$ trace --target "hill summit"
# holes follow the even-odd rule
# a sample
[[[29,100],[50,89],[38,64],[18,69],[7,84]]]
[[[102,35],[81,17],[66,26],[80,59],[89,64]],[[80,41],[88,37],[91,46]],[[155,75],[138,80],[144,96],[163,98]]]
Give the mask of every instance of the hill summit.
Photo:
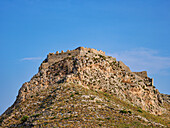
[[[118,61],[114,58],[110,56],[106,56],[104,51],[81,47],[79,47],[74,50],[63,51],[54,53],[49,53],[44,61],[40,65],[38,73],[32,77],[30,81],[23,84],[19,91],[17,98],[13,105],[6,110],[0,117],[0,126],[3,127],[73,127],[140,127],[149,126],[165,127],[169,125],[169,95],[162,94],[154,87],[153,79],[148,77],[146,71],[138,72],[132,72],[129,67],[125,65],[122,61]]]

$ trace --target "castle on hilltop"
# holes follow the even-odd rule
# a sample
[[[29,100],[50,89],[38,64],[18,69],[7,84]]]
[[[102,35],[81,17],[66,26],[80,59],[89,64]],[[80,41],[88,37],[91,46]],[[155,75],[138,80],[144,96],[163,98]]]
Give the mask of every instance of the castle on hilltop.
[[[70,51],[71,50],[68,50],[65,52],[62,50],[60,54],[59,51],[56,51],[56,53],[50,53],[47,55],[61,55],[69,53],[79,53],[88,52],[86,51],[98,54],[106,55],[104,54],[106,53],[101,50],[99,50],[99,51],[93,48],[89,48],[85,47],[86,48],[82,47],[79,47],[75,49]]]
[[[80,56],[86,56],[88,53],[88,56],[94,56],[94,54],[102,55],[103,56],[107,56],[104,54],[106,53],[101,50],[99,50],[99,51],[93,48],[89,48],[79,47],[73,50],[68,50],[65,52],[62,50],[59,54],[59,51],[58,51],[55,53],[49,53],[47,56],[47,58],[45,62],[41,64],[40,68],[44,68],[44,69],[48,68],[48,66],[56,62],[58,62],[64,59],[69,57]],[[153,86],[153,78],[149,78],[146,71],[141,71],[143,72],[133,72],[137,75],[144,79],[147,83],[147,85]],[[125,69],[126,71],[131,72],[131,71],[128,66],[126,66],[123,62],[119,61],[118,60],[119,65]],[[115,59],[116,61],[116,58]],[[46,63],[47,62],[49,63]]]
[[[74,50],[68,50],[65,52],[62,50],[59,54],[59,51],[58,51],[55,53],[49,53],[47,57],[49,63],[52,63],[57,62],[71,55],[71,56],[84,55],[88,52],[89,53],[93,53],[97,54],[106,55],[104,54],[106,53],[101,50],[98,51],[98,50],[91,48],[93,49],[89,48],[79,47]]]

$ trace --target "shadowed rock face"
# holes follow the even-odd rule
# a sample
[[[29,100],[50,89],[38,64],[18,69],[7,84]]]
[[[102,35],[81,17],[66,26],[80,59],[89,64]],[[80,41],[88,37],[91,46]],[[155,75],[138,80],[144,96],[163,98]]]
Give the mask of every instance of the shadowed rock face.
[[[170,105],[170,95],[166,94],[161,94],[163,101],[169,103]]]
[[[143,110],[147,111],[152,114],[160,115],[166,111],[166,109],[162,108],[163,103],[163,99],[168,99],[161,95],[157,89],[153,86],[152,79],[149,78],[146,71],[142,72],[132,72],[123,62],[119,61],[112,57],[106,56],[104,52],[92,49],[80,47],[74,50],[60,53],[56,51],[56,54],[49,54],[43,62],[39,68],[39,72],[35,75],[32,78],[29,82],[24,83],[19,91],[19,93],[15,102],[1,117],[2,121],[1,120],[2,125],[12,124],[9,120],[16,122],[17,118],[16,119],[17,114],[20,118],[23,113],[29,109],[30,113],[35,113],[35,109],[32,109],[34,105],[38,107],[37,111],[42,110],[44,114],[43,116],[52,115],[44,112],[46,111],[44,104],[45,100],[50,101],[46,104],[48,105],[58,101],[54,100],[48,100],[50,99],[64,94],[64,92],[61,92],[66,85],[72,85],[72,84],[83,87],[84,89],[91,90],[96,92],[100,92],[115,96],[121,100],[125,102],[141,108]],[[66,98],[61,100],[68,100]],[[56,93],[58,91],[61,93]]]

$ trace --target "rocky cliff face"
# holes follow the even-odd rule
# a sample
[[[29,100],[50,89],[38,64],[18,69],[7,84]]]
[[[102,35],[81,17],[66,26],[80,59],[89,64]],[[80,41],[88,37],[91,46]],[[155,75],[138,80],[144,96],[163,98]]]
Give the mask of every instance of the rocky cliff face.
[[[104,52],[93,49],[80,47],[74,50],[60,53],[56,51],[56,54],[50,53],[47,57],[43,62],[39,68],[39,72],[28,82],[24,83],[19,91],[19,93],[15,102],[1,117],[1,122],[0,122],[2,126],[18,126],[24,123],[29,126],[35,126],[42,123],[38,123],[38,121],[32,121],[35,116],[37,119],[36,113],[43,115],[42,119],[48,116],[52,116],[51,112],[46,112],[50,110],[48,106],[56,109],[62,106],[62,110],[67,108],[67,105],[75,106],[75,101],[69,98],[73,98],[75,94],[79,95],[81,92],[81,101],[80,99],[76,101],[80,106],[84,104],[89,107],[91,106],[91,102],[106,102],[108,100],[100,96],[102,95],[107,96],[112,96],[119,99],[122,102],[132,105],[131,108],[136,107],[140,109],[140,111],[145,111],[155,115],[160,115],[168,111],[168,110],[163,107],[165,96],[163,97],[155,87],[153,84],[153,79],[149,78],[146,71],[140,72],[132,72],[124,63],[120,61],[116,61],[116,59],[110,56],[106,56]],[[16,121],[22,117],[24,112],[29,110],[29,115],[34,115],[27,121],[28,115],[24,121]],[[71,109],[71,114],[76,115],[74,112],[81,114],[83,110],[80,112]],[[88,89],[98,94],[94,95],[86,92]],[[55,103],[60,103],[61,101],[65,101],[65,104],[51,105]],[[77,89],[76,91],[77,87],[86,90],[84,93]],[[80,103],[84,100],[86,102],[88,98],[92,100],[87,103]],[[106,106],[99,105],[99,109],[103,107],[103,110]],[[126,107],[121,107],[118,109],[126,109]],[[34,109],[35,105],[38,109]],[[110,109],[108,111],[112,113]],[[68,98],[67,95],[71,96]],[[138,118],[134,116],[135,119]],[[61,97],[65,97],[64,99]],[[17,123],[10,123],[15,122]]]

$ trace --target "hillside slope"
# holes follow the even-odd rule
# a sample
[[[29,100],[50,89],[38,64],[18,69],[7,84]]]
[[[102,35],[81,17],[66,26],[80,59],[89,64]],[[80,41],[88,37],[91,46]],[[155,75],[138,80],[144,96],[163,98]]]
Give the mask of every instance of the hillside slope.
[[[81,127],[85,126],[90,127],[125,127],[123,126],[132,127],[164,127],[169,126],[169,103],[166,95],[160,94],[153,84],[153,79],[149,78],[146,71],[140,72],[132,72],[122,61],[116,61],[116,59],[110,56],[106,56],[104,52],[88,48],[79,47],[73,51],[50,53],[40,66],[39,71],[30,81],[23,84],[16,99],[15,103],[2,114],[0,118],[0,126],[15,127],[23,126],[34,127]]]

